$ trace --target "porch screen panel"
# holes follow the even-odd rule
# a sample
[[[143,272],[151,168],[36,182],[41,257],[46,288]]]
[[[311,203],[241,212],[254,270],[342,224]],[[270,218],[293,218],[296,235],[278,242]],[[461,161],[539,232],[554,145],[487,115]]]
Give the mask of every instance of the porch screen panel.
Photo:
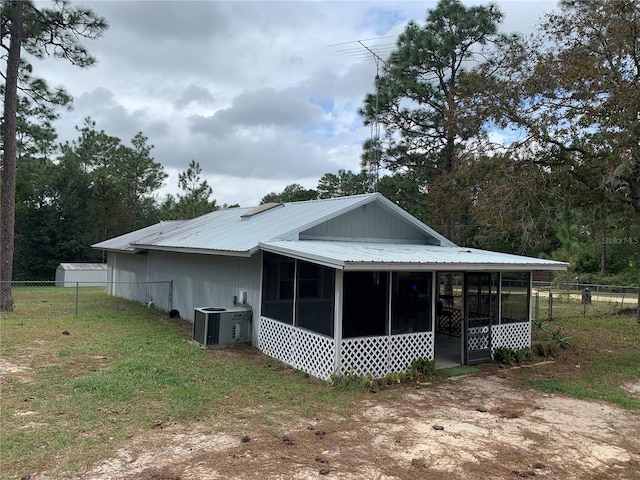
[[[391,305],[391,319],[392,334],[399,334],[430,331],[431,327],[432,294],[431,281],[431,272],[399,272],[393,274],[393,285]]]
[[[343,338],[356,337],[388,335],[388,317],[387,313],[388,283],[389,276],[387,272],[345,272],[343,279]]]
[[[264,316],[290,324],[293,324],[294,289],[295,271],[295,261],[289,258],[265,252],[263,264],[263,280],[262,311]]]
[[[501,323],[528,322],[529,318],[530,292],[530,272],[502,272],[501,293],[501,302],[502,314]]]
[[[333,269],[299,260],[297,270],[298,282],[296,308],[297,308],[296,325],[309,330],[333,337],[334,299],[334,281],[335,273]]]

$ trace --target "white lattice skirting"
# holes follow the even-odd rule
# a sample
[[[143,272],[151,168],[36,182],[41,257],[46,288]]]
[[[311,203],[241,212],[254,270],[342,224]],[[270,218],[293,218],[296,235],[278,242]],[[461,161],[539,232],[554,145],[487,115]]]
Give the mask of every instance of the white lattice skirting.
[[[421,358],[432,360],[434,352],[434,339],[432,331],[400,335],[343,339],[341,345],[341,363],[338,369],[339,374],[371,375],[375,378],[381,378],[390,373],[399,373],[407,370],[414,359]],[[258,348],[266,354],[318,378],[329,380],[335,370],[336,344],[333,338],[311,332],[297,327],[264,317],[260,317]]]
[[[266,354],[318,378],[328,380],[334,371],[335,359],[335,342],[333,338],[318,334],[287,324],[264,317],[260,317],[258,348]]]
[[[492,356],[496,348],[503,347],[509,347],[515,350],[517,350],[531,346],[531,327],[529,322],[520,322],[516,323],[508,323],[492,326]]]
[[[388,336],[351,338],[342,340],[341,349],[341,364],[339,370],[341,374],[370,375],[376,378],[381,378],[390,373],[398,373],[406,371],[413,361],[418,358],[433,359],[434,349],[434,339],[432,331],[417,333]]]

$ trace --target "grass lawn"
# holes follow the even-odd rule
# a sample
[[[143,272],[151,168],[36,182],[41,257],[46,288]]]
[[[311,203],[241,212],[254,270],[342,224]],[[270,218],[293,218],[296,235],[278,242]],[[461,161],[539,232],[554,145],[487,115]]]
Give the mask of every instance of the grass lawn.
[[[80,471],[87,466],[112,455],[125,440],[169,424],[189,429],[194,422],[213,428],[223,420],[226,429],[241,435],[248,424],[280,438],[280,425],[289,420],[332,416],[351,418],[358,400],[373,394],[335,388],[327,383],[309,377],[257,352],[252,348],[206,350],[190,342],[191,325],[159,311],[105,295],[103,288],[81,288],[79,316],[75,316],[75,288],[46,287],[14,289],[15,312],[0,314],[0,367],[12,373],[2,377],[0,419],[1,479],[19,478],[26,472],[46,471],[57,478]],[[633,411],[640,411],[640,403],[621,387],[640,378],[640,326],[631,315],[585,319],[577,317],[550,322],[551,327],[565,329],[573,347],[561,350],[556,362],[540,367],[519,370],[516,379],[530,387],[610,402]]]
[[[171,320],[165,313],[105,295],[103,288],[83,288],[80,293],[82,305],[79,316],[75,317],[75,289],[49,288],[14,289],[15,312],[0,314],[1,362],[21,371],[3,379],[1,387],[1,479],[20,478],[19,473],[45,470],[58,474],[77,471],[87,465],[109,456],[120,443],[142,431],[150,430],[169,423],[187,424],[195,421],[213,424],[223,418],[228,425],[237,425],[239,437],[244,423],[261,424],[276,435],[279,422],[293,417],[310,418],[321,412],[348,415],[353,393],[338,391],[324,382],[310,378],[247,347],[248,355],[226,349],[206,350],[190,342],[191,325],[183,320]]]
[[[640,411],[640,400],[632,396],[624,387],[640,380],[640,325],[633,314],[592,317],[567,317],[546,323],[546,328],[563,331],[571,347],[558,350],[557,361],[542,368],[521,370],[522,380],[526,385],[548,392],[559,392],[583,399],[601,400],[612,403],[626,409]],[[546,338],[546,334],[534,328],[532,334],[533,340]]]

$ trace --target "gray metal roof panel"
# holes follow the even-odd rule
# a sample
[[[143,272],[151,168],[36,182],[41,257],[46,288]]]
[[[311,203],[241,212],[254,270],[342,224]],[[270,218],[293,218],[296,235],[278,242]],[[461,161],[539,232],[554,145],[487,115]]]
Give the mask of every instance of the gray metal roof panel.
[[[186,221],[165,221],[157,224],[146,227],[142,229],[103,241],[92,245],[93,248],[112,251],[128,251],[132,252],[136,251],[135,245],[139,242],[145,242],[154,240],[168,234]]]
[[[148,241],[141,239],[134,243],[140,248],[212,253],[223,252],[249,252],[256,251],[260,242],[281,239],[297,239],[298,233],[355,208],[374,201],[380,202],[418,226],[427,234],[436,237],[440,240],[448,241],[382,196],[378,193],[311,201],[286,203],[254,215],[248,218],[242,216],[252,211],[254,207],[221,210],[187,221],[166,235],[152,238]]]
[[[568,264],[561,262],[463,247],[454,247],[407,244],[350,242],[342,242],[314,240],[302,241],[277,241],[263,242],[259,245],[263,250],[287,255],[347,270],[370,269],[388,267],[398,269],[409,269],[414,270],[418,268],[443,270],[448,269],[480,270],[485,269],[516,270],[567,270]]]

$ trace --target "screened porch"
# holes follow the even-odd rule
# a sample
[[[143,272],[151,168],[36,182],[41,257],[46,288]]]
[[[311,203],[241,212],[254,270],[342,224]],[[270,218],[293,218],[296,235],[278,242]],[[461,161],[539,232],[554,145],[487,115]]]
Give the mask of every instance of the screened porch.
[[[390,373],[405,371],[416,358],[435,359],[437,367],[490,361],[494,350],[500,346],[522,348],[530,345],[529,307],[530,303],[530,272],[459,272],[367,270],[348,271],[272,253],[265,252],[263,258],[263,282],[261,312],[259,317],[257,346],[263,352],[311,375],[327,380],[333,374],[371,375],[378,379]]]

